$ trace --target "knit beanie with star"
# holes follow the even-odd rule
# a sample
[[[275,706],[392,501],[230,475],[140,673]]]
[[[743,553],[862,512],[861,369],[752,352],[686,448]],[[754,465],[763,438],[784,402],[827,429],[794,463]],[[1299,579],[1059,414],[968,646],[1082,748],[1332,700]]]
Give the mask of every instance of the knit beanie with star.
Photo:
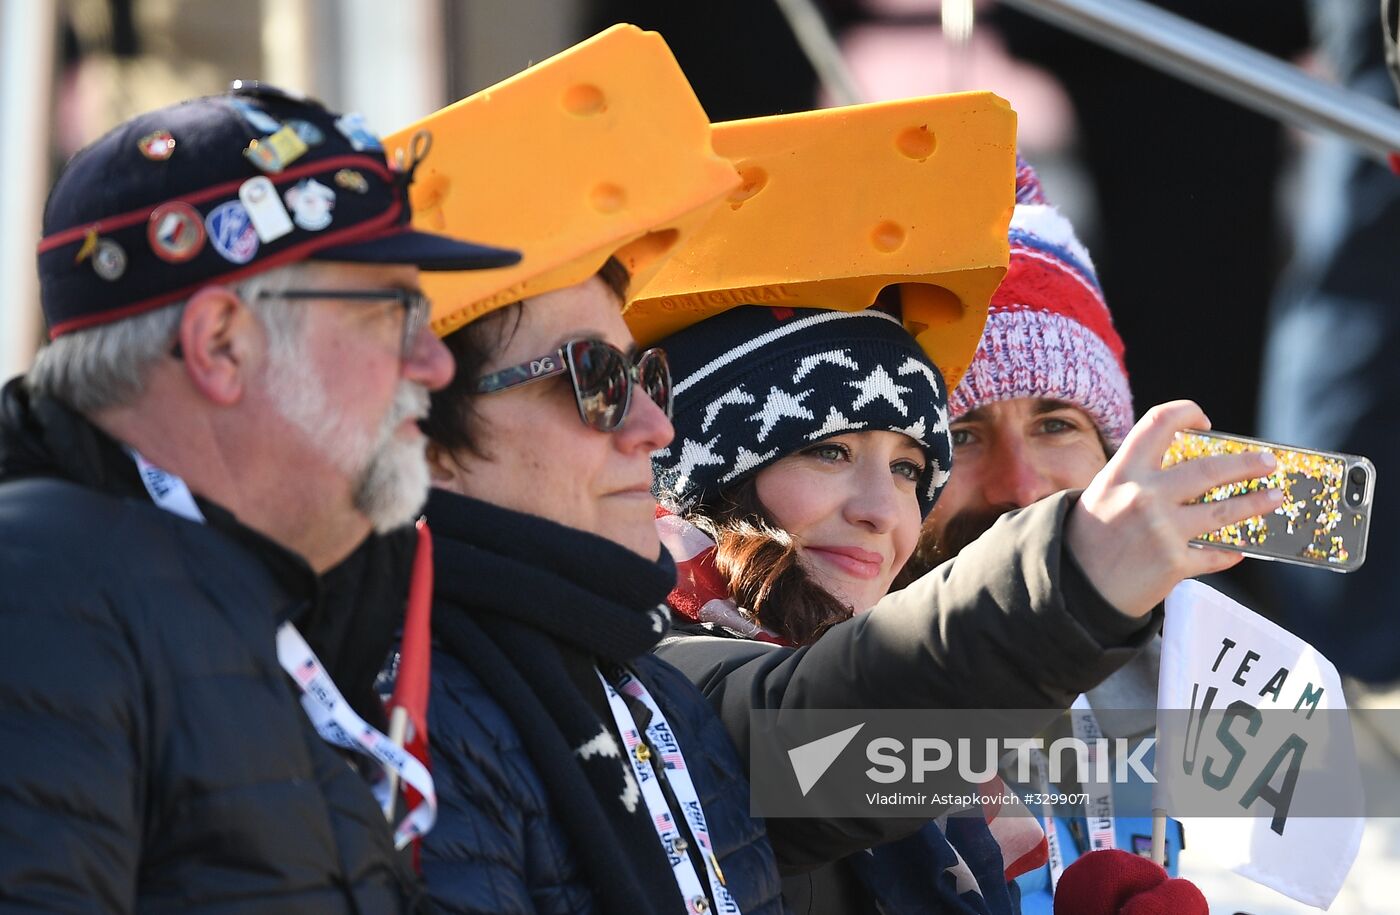
[[[952,419],[989,403],[1025,397],[1061,400],[1084,410],[1113,448],[1120,444],[1133,424],[1132,401],[1125,364],[1123,343],[1113,325],[1089,253],[1079,241],[1069,221],[1047,202],[1033,168],[1020,160],[1017,177],[1017,200],[1010,226],[1010,263],[1007,275],[992,298],[980,346],[965,376],[950,398]]]
[[[952,462],[945,387],[938,369],[896,318],[874,308],[853,312],[743,305],[705,319],[656,343],[668,354],[673,380],[675,437],[670,447],[652,455],[656,494],[663,505],[680,512],[711,498],[778,460],[824,438],[842,433],[875,430],[896,431],[912,437],[924,452],[927,465],[916,486],[922,513],[928,515],[947,476]]]

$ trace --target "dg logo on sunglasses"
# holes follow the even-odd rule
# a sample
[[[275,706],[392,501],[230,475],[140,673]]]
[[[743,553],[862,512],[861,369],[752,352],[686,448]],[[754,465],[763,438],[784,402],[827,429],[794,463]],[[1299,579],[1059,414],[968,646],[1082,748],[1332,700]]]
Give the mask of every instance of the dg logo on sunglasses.
[[[531,361],[529,371],[532,378],[540,375],[544,373],[555,371],[555,365],[552,357],[543,357],[545,358]]]

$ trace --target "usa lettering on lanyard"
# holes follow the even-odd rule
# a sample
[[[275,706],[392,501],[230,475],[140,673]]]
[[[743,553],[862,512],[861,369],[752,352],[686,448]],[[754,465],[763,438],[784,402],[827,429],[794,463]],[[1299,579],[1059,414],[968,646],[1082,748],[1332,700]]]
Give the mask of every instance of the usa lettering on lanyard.
[[[436,818],[437,803],[431,775],[422,763],[354,712],[306,641],[290,622],[284,622],[277,632],[277,650],[279,663],[301,690],[301,704],[322,739],[334,745],[364,754],[379,763],[383,775],[372,787],[380,806],[387,811],[394,800],[389,791],[389,773],[394,773],[421,795],[421,801],[403,817],[395,829],[395,845],[400,849],[430,830]],[[133,450],[131,454],[152,500],[158,507],[191,521],[206,522],[192,494],[182,479],[151,464]]]
[[[1090,840],[1090,851],[1116,848],[1112,782],[1108,772],[1109,766],[1105,744],[1101,742],[1103,734],[1086,696],[1080,695],[1072,705],[1070,714],[1074,735],[1089,748],[1088,773],[1081,773],[1080,783],[1081,791],[1087,798],[1086,817]]]
[[[1071,706],[1071,723],[1075,737],[1089,746],[1088,773],[1080,773],[1080,792],[1088,798],[1085,814],[1090,836],[1090,851],[1116,848],[1114,809],[1110,780],[1097,778],[1099,744],[1097,740],[1103,736],[1086,696],[1080,695]],[[1046,826],[1048,863],[1052,889],[1056,887],[1066,865],[1052,805],[1047,802],[1041,807]],[[1031,755],[1035,768],[1036,790],[1049,796],[1055,789],[1049,778],[1046,757],[1042,751],[1034,750]]]
[[[699,846],[716,912],[732,915],[740,915],[740,909],[727,888],[715,854],[702,807],[678,743],[668,721],[643,685],[630,673],[625,672],[616,688],[598,671],[597,675],[602,684],[655,830],[672,866],[674,876],[690,913],[707,912],[709,903],[678,826],[650,762],[650,748],[645,748],[642,736],[621,694],[625,694],[645,704],[652,714],[645,736],[660,755],[668,780],[694,839]]]

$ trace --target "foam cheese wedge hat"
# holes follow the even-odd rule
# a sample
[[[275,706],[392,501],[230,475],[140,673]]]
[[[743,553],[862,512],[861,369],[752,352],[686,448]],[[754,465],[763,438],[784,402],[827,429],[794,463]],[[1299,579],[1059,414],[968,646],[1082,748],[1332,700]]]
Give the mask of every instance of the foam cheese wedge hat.
[[[988,92],[971,92],[829,109],[716,124],[713,132],[715,150],[734,161],[744,182],[645,286],[635,285],[624,316],[640,345],[646,345],[741,303],[857,311],[871,306],[885,286],[898,285],[904,323],[943,374],[949,391],[957,385],[977,350],[992,295],[1009,267],[1008,224],[1014,208],[1016,117],[1006,101]],[[518,243],[493,227],[481,227],[477,235]]]
[[[432,133],[432,149],[419,168],[412,198],[415,226],[460,238],[491,237],[524,253],[517,266],[492,271],[488,280],[462,272],[422,277],[423,288],[433,302],[432,327],[442,337],[481,315],[520,299],[573,285],[595,274],[609,256],[616,255],[631,272],[634,287],[647,282],[667,256],[694,233],[739,181],[733,165],[713,151],[709,119],[660,34],[619,24],[492,87],[446,107],[385,139],[388,150],[408,149],[418,130]]]

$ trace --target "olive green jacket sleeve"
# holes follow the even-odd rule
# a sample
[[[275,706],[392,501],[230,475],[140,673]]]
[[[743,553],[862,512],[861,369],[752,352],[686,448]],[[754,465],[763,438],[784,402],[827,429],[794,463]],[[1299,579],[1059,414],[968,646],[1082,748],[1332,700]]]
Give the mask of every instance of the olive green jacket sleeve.
[[[888,595],[871,610],[831,629],[816,643],[797,649],[716,636],[676,635],[662,642],[658,654],[686,674],[712,702],[744,759],[748,759],[750,709],[959,708],[1045,709],[1046,725],[1081,693],[1095,686],[1128,661],[1160,628],[1160,608],[1147,618],[1133,620],[1105,602],[1064,548],[1064,526],[1078,491],[1057,494],[1003,518],[963,552],[902,591]],[[914,831],[919,822],[873,818],[866,820],[769,820],[769,832],[783,872],[794,874]]]

